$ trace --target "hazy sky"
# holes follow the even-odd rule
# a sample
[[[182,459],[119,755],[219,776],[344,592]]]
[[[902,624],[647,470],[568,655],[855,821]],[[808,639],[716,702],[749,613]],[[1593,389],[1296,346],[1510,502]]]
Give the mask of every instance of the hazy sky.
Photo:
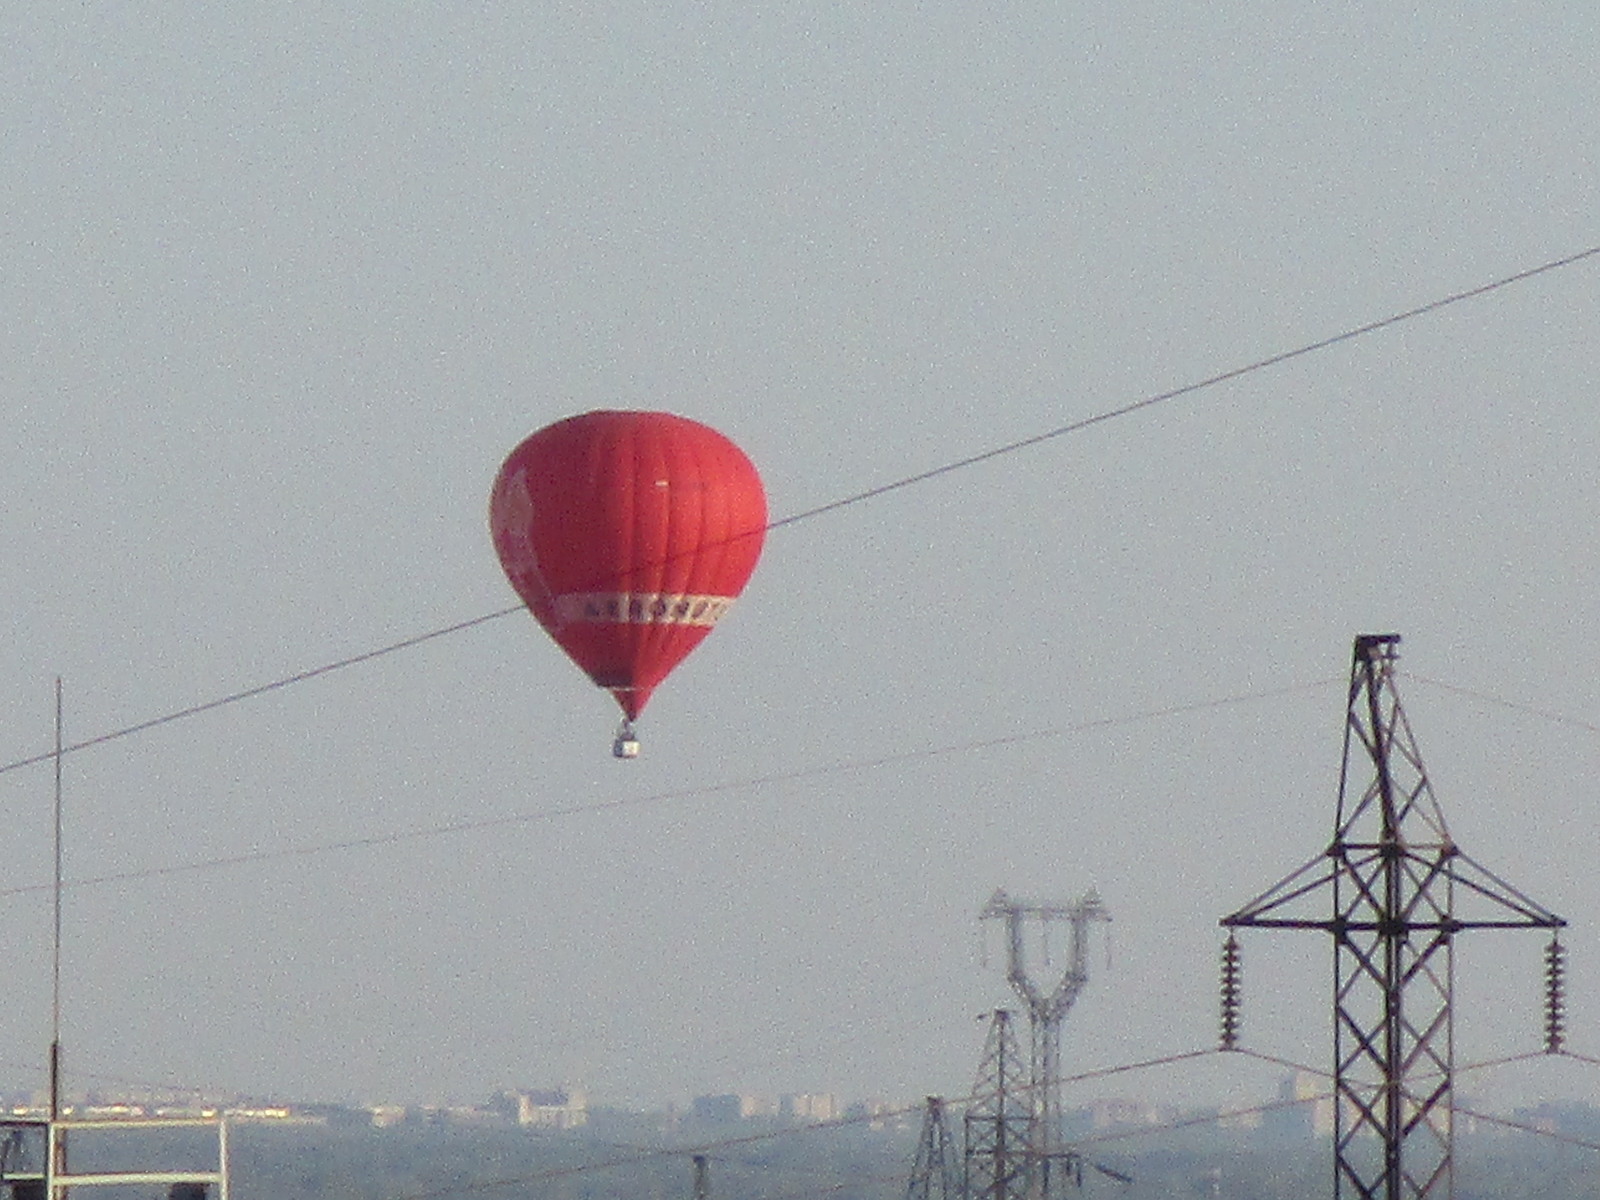
[[[487,491],[505,453],[535,427],[592,407],[661,407],[717,425],[752,454],[779,517],[1151,394],[1600,242],[1600,22],[1591,3],[1416,9],[1386,4],[924,3],[110,4],[8,5],[0,22],[0,403],[4,404],[0,681],[5,762],[49,747],[52,679],[64,676],[69,740],[98,734],[513,604],[486,535]],[[380,846],[71,890],[63,981],[70,1087],[103,1075],[326,1099],[475,1099],[497,1088],[582,1080],[600,1102],[649,1104],[709,1091],[824,1091],[905,1099],[968,1088],[982,1041],[975,1015],[1007,999],[993,932],[985,966],[975,914],[993,889],[1064,901],[1096,885],[1117,919],[1066,1038],[1069,1071],[1214,1045],[1218,919],[1316,853],[1330,837],[1351,636],[1403,632],[1404,697],[1454,835],[1472,855],[1570,919],[1572,1048],[1600,1054],[1600,904],[1593,792],[1600,733],[1429,686],[1433,680],[1600,725],[1599,265],[1594,260],[1331,351],[775,533],[743,602],[652,702],[635,763],[609,757],[616,712],[523,614],[70,758],[66,770],[68,875],[100,876],[486,819],[601,809]],[[1329,947],[1287,933],[1246,939],[1246,1044],[1326,1063]],[[1475,934],[1458,953],[1461,1060],[1539,1047],[1539,934]],[[10,999],[0,1014],[0,1076],[38,1083],[48,1035],[49,899],[36,892],[0,898]],[[49,880],[50,770],[0,774],[12,888]],[[1234,1061],[1096,1085],[1097,1094],[1255,1096],[1276,1074]],[[1600,1072],[1557,1062],[1481,1085],[1600,1100]],[[1086,723],[1244,694],[1248,703],[1082,731]],[[814,772],[940,746],[966,749],[893,766]]]

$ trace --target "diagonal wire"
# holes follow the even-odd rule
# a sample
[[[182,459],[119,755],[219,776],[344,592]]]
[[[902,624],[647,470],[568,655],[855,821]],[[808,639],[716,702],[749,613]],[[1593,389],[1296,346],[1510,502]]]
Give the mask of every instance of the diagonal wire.
[[[1341,332],[1145,398],[1033,436],[1013,442],[812,508],[774,522],[767,528],[779,528],[911,486],[1161,404],[1351,341],[1464,301],[1600,255],[1599,245]]]
[[[1485,704],[1533,716],[1556,723],[1594,733],[1600,733],[1600,725],[1557,712],[1509,700],[1463,686],[1450,684],[1442,681],[1408,672],[1408,678],[1441,691],[1473,699]]]
[[[1599,244],[1340,332],[1103,412],[1018,440],[776,519],[764,527],[769,531],[793,525],[1126,416],[1346,343],[1440,310],[1600,256]],[[297,684],[504,617],[523,609],[520,604],[469,619],[110,732],[62,747],[61,754],[73,753]],[[0,765],[0,775],[49,760],[54,752],[43,752]]]
[[[727,1138],[697,1146],[649,1148],[587,1164],[551,1168],[537,1172],[454,1185],[443,1190],[406,1194],[402,1200],[438,1200],[461,1193],[489,1191],[552,1181],[596,1171],[686,1157],[695,1153],[720,1152],[732,1148],[808,1134],[830,1132],[863,1124],[908,1117],[922,1111],[923,1105],[918,1103],[895,1108],[876,1110],[774,1130],[766,1130]],[[1063,1083],[1094,1079],[1220,1054],[1218,1050],[1208,1049],[1179,1053],[1159,1058],[1059,1077]],[[958,1108],[969,1104],[979,1097],[969,1096],[951,1102],[950,1108]],[[1264,1108],[1280,1107],[1281,1102],[1273,1102]],[[1217,1121],[1215,1113],[1204,1120]]]
[[[191,862],[127,870],[66,881],[66,888],[83,888],[220,869],[268,861],[307,857],[564,818],[748,791],[780,783],[871,770],[1138,723],[1320,689],[1338,681],[1320,680],[1258,692],[1234,695],[1083,722],[1069,726],[1037,730],[971,742],[943,745],[874,758],[844,761],[684,789],[526,813],[518,813],[292,847],[250,851]],[[0,899],[50,890],[50,883],[14,885],[0,890]]]
[[[1565,1134],[1513,1119],[1496,1116],[1457,1105],[1453,1110],[1454,1114],[1467,1116],[1479,1121],[1547,1138],[1559,1142],[1586,1149],[1600,1151],[1600,1142]]]
[[[835,1130],[868,1121],[908,1117],[921,1109],[921,1104],[804,1125],[784,1130],[766,1131],[730,1138],[697,1147],[642,1149],[637,1153],[576,1166],[552,1168],[540,1172],[460,1184],[447,1190],[405,1194],[404,1200],[439,1200],[458,1193],[490,1191],[562,1179],[595,1171],[684,1157],[697,1152],[717,1151],[795,1135]],[[1331,1090],[1309,1096],[1273,1101],[1226,1110],[1191,1113],[1135,1129],[1111,1131],[1073,1140],[1076,1149],[1146,1138],[1183,1129],[1217,1124],[1228,1120],[1324,1102],[1336,1097]],[[1210,1049],[1189,1052],[1061,1077],[1059,1083],[1075,1082],[1229,1053],[1240,1053],[1272,1064],[1296,1068],[1329,1079],[1329,1073],[1287,1060],[1251,1051]],[[1600,1150],[1600,1143],[1551,1131],[1511,1119],[1498,1117],[1457,1106],[1455,1112],[1497,1125],[1530,1133],[1589,1149]],[[971,1096],[950,1102],[950,1107],[961,1108],[980,1098]],[[1498,1065],[1498,1060],[1461,1068]],[[829,1188],[816,1194],[825,1194],[842,1188]]]
[[[146,731],[278,690],[484,624],[522,610],[523,606],[520,604],[459,622],[272,681],[64,746],[59,752],[62,756]],[[0,775],[57,758],[57,752],[52,750],[0,765]]]

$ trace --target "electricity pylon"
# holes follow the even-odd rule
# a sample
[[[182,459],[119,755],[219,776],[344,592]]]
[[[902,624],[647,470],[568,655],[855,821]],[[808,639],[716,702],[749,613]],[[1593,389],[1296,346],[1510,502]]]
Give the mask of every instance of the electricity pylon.
[[[907,1190],[907,1200],[961,1200],[961,1193],[955,1170],[953,1142],[945,1116],[942,1097],[930,1096],[926,1098],[924,1121]]]
[[[1032,1034],[1030,1095],[1032,1115],[1029,1131],[1030,1196],[1035,1200],[1054,1200],[1068,1181],[1081,1181],[1081,1162],[1063,1141],[1060,1102],[1060,1040],[1064,1019],[1088,981],[1088,934],[1090,923],[1110,921],[1110,915],[1093,889],[1070,905],[1028,904],[1012,900],[1003,889],[996,891],[980,914],[980,919],[1003,919],[1007,930],[1007,978],[1018,996],[1026,1003]],[[1029,976],[1024,951],[1024,927],[1029,919],[1043,922],[1066,921],[1070,928],[1068,966],[1054,987],[1047,991]]]
[[[1008,1010],[997,1010],[992,1014],[979,1071],[964,1119],[964,1189],[967,1200],[1027,1200],[1029,1177],[1029,1129],[1033,1113],[1026,1086],[1020,1077],[1022,1062]]]
[[[1455,935],[1467,929],[1560,928],[1566,923],[1472,860],[1455,845],[1436,802],[1393,682],[1398,634],[1357,636],[1349,687],[1339,802],[1333,841],[1326,851],[1220,923],[1224,926],[1322,930],[1334,938],[1335,1196],[1372,1200],[1447,1200],[1452,1195],[1453,949]],[[1238,955],[1231,936],[1224,962],[1223,1045],[1231,1049],[1238,1032]],[[1560,1049],[1559,946],[1553,943],[1547,1035],[1547,1048]],[[1323,896],[1331,897],[1331,912],[1311,914]]]

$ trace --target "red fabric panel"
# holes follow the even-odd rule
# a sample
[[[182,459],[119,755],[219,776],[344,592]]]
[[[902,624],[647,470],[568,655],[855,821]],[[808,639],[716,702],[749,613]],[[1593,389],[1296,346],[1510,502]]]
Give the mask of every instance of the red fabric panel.
[[[702,597],[736,598],[752,573],[762,547],[768,512],[760,479],[749,459],[726,437],[702,424],[667,413],[600,411],[569,418],[536,432],[511,452],[493,487],[490,512],[494,543],[510,582],[544,628],[598,685],[612,690],[629,718],[639,715],[653,690],[706,635],[718,606],[697,603]]]

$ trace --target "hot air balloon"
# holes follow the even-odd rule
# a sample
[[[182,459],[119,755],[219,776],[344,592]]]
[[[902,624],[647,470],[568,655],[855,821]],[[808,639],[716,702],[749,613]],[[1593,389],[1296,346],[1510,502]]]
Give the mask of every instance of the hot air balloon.
[[[657,686],[703,640],[741,592],[759,559],[768,518],[761,478],[746,455],[721,433],[695,421],[663,412],[597,411],[568,418],[533,433],[512,451],[499,472],[491,494],[490,521],[494,546],[512,586],[545,630],[597,685],[612,692],[624,716],[613,748],[617,757],[633,757],[639,752],[633,726]]]

